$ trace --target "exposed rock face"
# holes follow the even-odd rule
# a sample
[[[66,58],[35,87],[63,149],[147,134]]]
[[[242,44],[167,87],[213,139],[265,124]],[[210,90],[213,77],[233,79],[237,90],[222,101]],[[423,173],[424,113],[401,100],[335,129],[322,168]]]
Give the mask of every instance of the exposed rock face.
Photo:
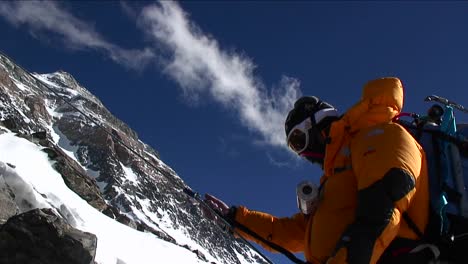
[[[138,138],[137,133],[110,113],[99,100],[83,87],[69,74],[62,71],[51,74],[30,74],[4,56],[0,54],[0,130],[9,130],[43,147],[54,167],[62,176],[68,187],[91,205],[108,216],[135,229],[153,234],[162,239],[183,247],[186,242],[178,242],[174,237],[184,234],[191,242],[191,251],[196,252],[201,260],[207,260],[199,250],[204,249],[220,263],[240,263],[239,256],[252,263],[265,263],[262,259],[244,244],[237,241],[230,235],[220,231],[214,222],[204,218],[198,205],[193,203],[181,190],[186,186],[182,179],[168,166],[161,161],[157,152]],[[1,190],[0,201],[6,201],[4,206],[10,208],[4,217],[0,212],[0,220],[17,213],[8,201],[14,193]]]
[[[61,264],[65,263],[74,264],[93,264],[96,251],[97,240],[95,235],[78,230],[70,226],[52,211],[52,209],[36,209],[11,217],[0,229],[0,263],[21,263],[44,264]]]
[[[0,176],[0,225],[4,223],[11,217],[15,215],[19,212],[19,210],[14,200],[15,197],[13,192],[10,188],[5,182],[4,178]]]

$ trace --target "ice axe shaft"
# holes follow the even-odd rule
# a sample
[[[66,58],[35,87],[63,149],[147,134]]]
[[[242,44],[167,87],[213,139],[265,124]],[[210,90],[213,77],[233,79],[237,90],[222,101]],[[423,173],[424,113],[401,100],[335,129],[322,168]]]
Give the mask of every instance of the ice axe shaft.
[[[462,112],[467,113],[468,113],[468,109],[463,106],[459,104],[442,97],[435,95],[429,95],[431,96],[427,96],[424,101],[431,101],[435,102],[448,106],[452,107]]]

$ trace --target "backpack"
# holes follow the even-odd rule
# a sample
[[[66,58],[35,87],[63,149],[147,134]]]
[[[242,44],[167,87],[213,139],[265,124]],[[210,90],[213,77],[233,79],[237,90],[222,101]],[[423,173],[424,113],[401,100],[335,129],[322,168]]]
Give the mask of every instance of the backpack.
[[[456,124],[453,114],[453,108],[468,112],[461,106],[442,98],[434,96],[426,101],[435,101],[444,105],[444,108],[436,104],[429,109],[427,116],[421,117],[414,114],[409,114],[413,118],[412,122],[401,120],[396,121],[408,130],[419,143],[425,151],[428,169],[429,185],[429,201],[430,205],[429,222],[426,230],[419,230],[407,213],[402,214],[409,227],[425,242],[436,245],[440,251],[440,259],[454,263],[468,263],[468,254],[464,251],[468,250],[468,124]]]

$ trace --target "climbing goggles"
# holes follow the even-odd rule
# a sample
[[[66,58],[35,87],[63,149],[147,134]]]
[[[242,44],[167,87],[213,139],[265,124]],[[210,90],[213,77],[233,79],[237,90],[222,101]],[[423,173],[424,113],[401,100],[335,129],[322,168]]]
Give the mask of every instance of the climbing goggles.
[[[300,123],[293,127],[287,136],[287,143],[288,147],[296,153],[300,154],[305,151],[310,144],[313,139],[310,135],[310,130],[314,128],[317,124],[325,118],[331,116],[338,116],[338,111],[334,108],[327,108],[316,112],[313,116],[305,119]]]

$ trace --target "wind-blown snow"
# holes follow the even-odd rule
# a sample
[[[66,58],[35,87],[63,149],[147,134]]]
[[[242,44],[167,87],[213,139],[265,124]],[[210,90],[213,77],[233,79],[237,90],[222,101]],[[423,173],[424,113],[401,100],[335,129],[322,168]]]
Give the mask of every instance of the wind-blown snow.
[[[137,231],[117,222],[101,213],[91,206],[66,186],[60,174],[53,169],[47,155],[41,151],[40,147],[24,139],[16,137],[13,133],[0,134],[0,173],[7,183],[14,189],[18,190],[16,199],[19,203],[23,198],[31,203],[34,208],[50,207],[60,211],[71,225],[81,230],[95,234],[98,239],[96,258],[96,263],[103,264],[114,264],[118,263],[133,264],[158,263],[203,263],[193,252],[162,240],[150,233],[145,233]],[[9,167],[6,163],[13,164],[15,168]],[[25,210],[27,208],[19,208]]]

